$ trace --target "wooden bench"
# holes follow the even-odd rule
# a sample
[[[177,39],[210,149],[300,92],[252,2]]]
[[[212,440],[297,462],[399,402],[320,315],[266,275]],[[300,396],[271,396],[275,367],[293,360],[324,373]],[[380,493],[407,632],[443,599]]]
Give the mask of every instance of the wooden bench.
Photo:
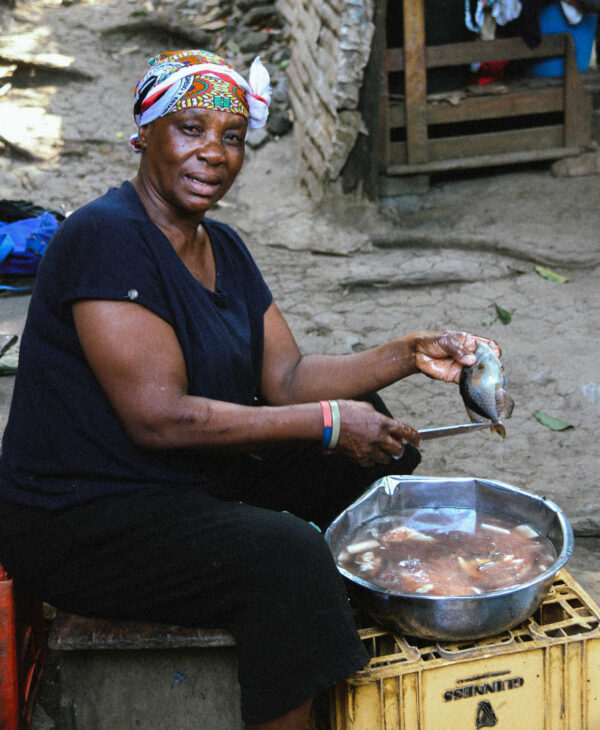
[[[213,730],[236,730],[242,727],[235,641],[229,633],[216,629],[193,629],[147,622],[100,620],[59,612],[53,622],[48,641],[49,648],[58,654],[61,679],[60,701],[61,730]]]

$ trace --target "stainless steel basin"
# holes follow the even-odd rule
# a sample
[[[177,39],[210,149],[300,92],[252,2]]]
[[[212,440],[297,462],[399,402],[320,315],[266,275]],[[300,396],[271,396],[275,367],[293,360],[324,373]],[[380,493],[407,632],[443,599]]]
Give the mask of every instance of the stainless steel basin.
[[[401,633],[437,641],[452,640],[472,640],[494,635],[522,623],[539,607],[556,574],[568,561],[573,551],[574,540],[572,529],[564,513],[553,502],[498,481],[474,478],[450,478],[389,476],[375,482],[362,496],[339,515],[326,531],[325,538],[335,558],[340,552],[345,538],[361,524],[391,510],[452,507],[490,512],[530,524],[552,542],[558,557],[550,567],[534,579],[518,585],[475,596],[451,596],[419,595],[389,591],[354,575],[338,565],[339,570],[345,578],[351,598],[376,621]]]

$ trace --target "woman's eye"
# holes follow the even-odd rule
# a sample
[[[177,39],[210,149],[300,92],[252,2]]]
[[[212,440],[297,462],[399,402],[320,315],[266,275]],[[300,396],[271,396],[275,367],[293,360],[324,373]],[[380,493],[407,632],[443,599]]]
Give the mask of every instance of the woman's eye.
[[[183,131],[189,134],[198,134],[201,132],[201,128],[197,125],[191,124],[187,125],[183,125],[182,130],[183,128]]]
[[[236,133],[232,132],[228,132],[225,136],[225,139],[230,142],[237,143],[241,143],[243,140],[242,136]]]

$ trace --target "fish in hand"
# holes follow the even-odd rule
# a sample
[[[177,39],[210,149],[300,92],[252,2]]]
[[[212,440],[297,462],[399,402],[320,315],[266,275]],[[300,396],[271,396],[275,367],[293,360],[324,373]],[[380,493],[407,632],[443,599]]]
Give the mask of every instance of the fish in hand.
[[[476,361],[472,366],[464,367],[461,373],[459,384],[459,389],[465,405],[467,413],[472,422],[482,423],[488,421],[497,424],[490,429],[504,437],[506,431],[500,419],[510,417],[515,403],[512,398],[505,390],[505,375],[503,366],[499,358],[489,346],[483,343],[479,342],[475,351]]]

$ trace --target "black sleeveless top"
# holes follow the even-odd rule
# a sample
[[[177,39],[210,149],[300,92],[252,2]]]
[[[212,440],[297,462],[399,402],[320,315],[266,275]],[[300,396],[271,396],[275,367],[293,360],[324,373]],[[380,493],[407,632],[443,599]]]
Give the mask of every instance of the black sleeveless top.
[[[0,461],[0,500],[54,509],[110,494],[169,484],[211,484],[242,477],[248,456],[216,456],[204,451],[179,450],[157,451],[142,448],[131,442],[84,356],[75,329],[70,305],[80,299],[126,300],[144,306],[168,322],[176,332],[186,363],[190,394],[245,405],[254,405],[259,386],[263,345],[263,316],[273,298],[244,243],[230,227],[211,219],[203,220],[214,249],[217,276],[215,293],[202,287],[187,269],[162,231],[151,222],[132,184],[128,182],[74,212],[60,226],[41,261],[20,346],[19,365]]]

